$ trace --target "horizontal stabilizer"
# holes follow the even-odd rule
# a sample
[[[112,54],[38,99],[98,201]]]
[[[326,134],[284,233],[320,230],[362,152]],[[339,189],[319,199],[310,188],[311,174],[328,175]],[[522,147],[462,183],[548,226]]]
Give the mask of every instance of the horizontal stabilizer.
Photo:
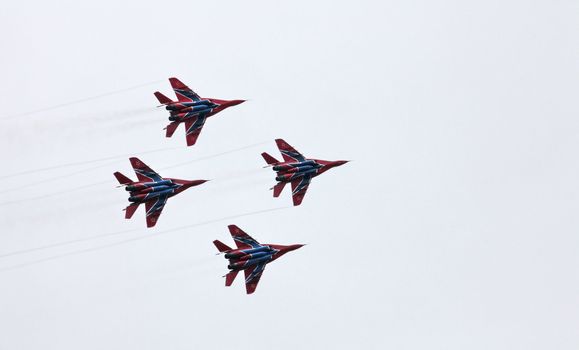
[[[287,182],[278,182],[273,188],[273,195],[275,198],[279,197],[283,190],[286,183]]]
[[[219,251],[220,252],[226,252],[232,250],[232,248],[231,248],[225,244],[218,240],[214,240],[213,242],[216,247]]]
[[[115,172],[114,175],[118,182],[122,185],[126,185],[134,183],[133,181],[126,176],[119,172]]]
[[[164,95],[160,92],[159,93],[158,91],[154,93],[155,96],[161,104],[165,105],[166,104],[171,104],[173,101],[171,99]]]
[[[231,286],[235,279],[239,271],[240,270],[233,270],[235,271],[231,271],[225,276],[226,278],[226,286]]]
[[[134,203],[130,205],[124,210],[126,211],[125,215],[125,219],[130,219],[133,215],[137,209],[139,207],[140,203]]]
[[[166,137],[172,137],[172,136],[176,130],[180,123],[178,122],[172,122],[165,128],[166,130]]]
[[[272,156],[265,152],[264,152],[261,154],[264,159],[269,165],[277,164],[280,162],[277,160]]]

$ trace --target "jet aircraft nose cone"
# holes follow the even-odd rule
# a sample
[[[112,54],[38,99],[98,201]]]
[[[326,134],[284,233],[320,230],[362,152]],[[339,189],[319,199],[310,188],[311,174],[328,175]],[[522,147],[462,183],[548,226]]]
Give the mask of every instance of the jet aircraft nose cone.
[[[350,161],[344,160],[340,160],[338,161],[334,161],[329,164],[331,167],[335,167],[340,166],[349,162]]]
[[[293,245],[287,246],[286,251],[292,251],[300,248],[304,246],[306,244],[295,244]]]
[[[247,100],[232,100],[227,103],[227,105],[228,107],[237,105],[242,103],[246,101]]]

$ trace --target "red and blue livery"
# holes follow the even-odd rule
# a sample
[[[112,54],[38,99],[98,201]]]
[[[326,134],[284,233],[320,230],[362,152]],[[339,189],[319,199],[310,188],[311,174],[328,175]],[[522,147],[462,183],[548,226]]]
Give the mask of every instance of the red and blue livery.
[[[124,210],[126,211],[125,218],[130,219],[138,208],[140,204],[144,203],[146,210],[146,217],[147,227],[154,227],[168,199],[182,192],[191,187],[200,185],[209,180],[185,180],[169,178],[163,178],[135,156],[129,159],[139,181],[133,181],[118,171],[113,174],[121,185],[125,186],[125,190],[129,192],[129,196],[128,200],[132,203]]]
[[[224,257],[229,260],[228,268],[230,271],[225,276],[226,280],[224,285],[231,286],[238,273],[243,270],[245,275],[246,294],[252,294],[255,290],[263,272],[267,264],[277,259],[288,252],[295,250],[303,246],[302,244],[287,245],[261,244],[235,225],[229,225],[228,227],[231,235],[238,249],[233,249],[218,240],[212,241],[220,253],[224,253]]]
[[[305,158],[302,154],[282,139],[276,139],[275,141],[280,152],[284,160],[283,162],[279,161],[267,153],[263,151],[262,156],[267,163],[276,173],[276,179],[277,183],[273,188],[273,196],[277,198],[281,193],[285,185],[289,182],[292,187],[292,198],[294,207],[300,205],[312,179],[330,169],[344,164],[348,162],[344,160],[332,161]]]
[[[245,102],[245,100],[223,100],[212,98],[203,98],[193,91],[178,79],[174,78],[168,78],[177,98],[177,101],[173,101],[158,91],[154,93],[159,102],[166,107],[170,114],[169,119],[170,123],[166,128],[166,137],[171,137],[177,128],[181,123],[185,123],[187,145],[191,146],[195,144],[207,118],[216,114],[229,107]]]

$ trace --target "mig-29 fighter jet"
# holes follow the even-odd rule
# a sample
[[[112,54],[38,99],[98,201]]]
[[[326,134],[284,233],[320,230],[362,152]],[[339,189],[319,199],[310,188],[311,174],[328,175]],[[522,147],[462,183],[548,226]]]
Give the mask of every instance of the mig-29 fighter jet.
[[[137,158],[133,157],[129,159],[139,181],[133,181],[119,172],[115,172],[114,175],[120,184],[125,186],[125,190],[130,192],[129,201],[132,202],[126,209],[125,219],[130,219],[141,203],[145,203],[147,227],[154,227],[169,197],[172,197],[191,187],[199,185],[204,183],[209,180],[182,180],[162,177],[140,160]]]
[[[297,206],[301,204],[312,178],[317,176],[334,167],[342,165],[348,162],[344,160],[334,161],[330,161],[306,158],[286,142],[282,139],[276,139],[275,141],[284,160],[282,163],[267,153],[263,151],[262,156],[270,167],[271,165],[273,169],[277,173],[276,180],[278,183],[272,188],[274,197],[278,197],[281,193],[286,183],[291,182],[293,205]]]
[[[202,98],[188,87],[176,78],[169,78],[170,83],[177,97],[177,101],[173,101],[158,91],[154,94],[161,104],[165,105],[166,109],[170,111],[169,121],[171,122],[166,128],[166,137],[171,137],[181,122],[185,124],[187,145],[191,146],[195,144],[207,118],[216,114],[229,107],[245,102],[245,100],[223,100],[212,98]]]
[[[266,265],[280,257],[288,252],[295,250],[303,246],[302,244],[297,244],[288,246],[269,244],[261,244],[235,225],[229,225],[228,227],[232,237],[236,243],[237,249],[233,249],[218,240],[212,241],[220,253],[225,253],[225,258],[229,260],[228,268],[230,271],[226,276],[226,286],[231,286],[239,271],[244,270],[246,289],[247,294],[252,294],[255,290]]]

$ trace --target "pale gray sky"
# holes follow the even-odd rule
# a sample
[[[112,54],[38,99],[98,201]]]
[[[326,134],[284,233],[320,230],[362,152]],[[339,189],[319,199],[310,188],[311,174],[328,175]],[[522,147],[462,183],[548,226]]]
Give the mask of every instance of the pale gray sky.
[[[106,237],[0,258],[0,349],[248,349],[577,349],[579,345],[579,275],[578,271],[579,150],[579,4],[575,1],[289,1],[122,2],[106,1],[9,1],[0,8],[0,119],[0,159],[4,176],[28,170],[125,154],[136,155],[166,177],[215,179],[170,200],[155,230],[146,230],[142,208],[130,222],[122,218],[127,194],[116,186],[112,173],[118,169],[134,178],[127,157],[1,178],[0,255],[100,235]],[[262,168],[261,151],[278,156],[273,139],[281,136],[310,158],[355,160],[314,180],[302,206],[195,226],[207,221],[291,205],[288,193],[272,199],[273,172]],[[226,226],[233,222],[264,243],[309,244],[268,266],[255,294],[247,297],[241,279],[230,288],[224,288],[225,258],[214,255],[213,238],[231,243]],[[169,77],[175,75],[205,97],[250,99],[208,120],[196,146],[186,149],[182,128],[170,140],[164,137],[167,113],[155,107],[154,90],[170,94]],[[20,114],[153,81],[149,86],[53,110],[11,118]],[[162,171],[172,165],[266,141],[257,146]],[[154,154],[146,151],[177,147]],[[190,228],[166,232],[189,224]]]

